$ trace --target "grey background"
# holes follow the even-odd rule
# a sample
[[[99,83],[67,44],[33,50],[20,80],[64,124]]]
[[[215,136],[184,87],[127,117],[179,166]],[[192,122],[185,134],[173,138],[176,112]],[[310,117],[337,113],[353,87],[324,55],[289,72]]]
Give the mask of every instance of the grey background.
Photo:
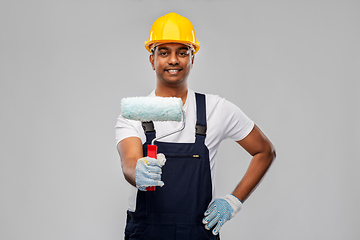
[[[359,94],[360,32],[359,1],[210,1],[157,1],[73,0],[51,1],[1,0],[0,5],[0,106],[1,115],[0,136],[0,239],[62,239],[122,239],[127,205],[128,185],[122,175],[119,158],[115,148],[114,127],[119,111],[121,97],[147,95],[154,88],[155,76],[148,61],[148,54],[143,46],[154,20],[172,10],[190,19],[194,25],[198,39],[201,43],[189,81],[192,90],[217,94],[233,102],[258,124],[276,146],[278,157],[263,182],[244,205],[243,210],[222,228],[221,239],[360,239],[359,176]],[[226,140],[220,148],[217,179],[218,197],[230,193],[248,166],[250,156],[234,142]]]

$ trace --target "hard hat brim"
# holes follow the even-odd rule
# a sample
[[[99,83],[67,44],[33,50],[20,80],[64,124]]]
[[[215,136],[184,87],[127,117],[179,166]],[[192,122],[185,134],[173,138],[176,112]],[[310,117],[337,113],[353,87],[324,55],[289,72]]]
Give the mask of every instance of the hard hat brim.
[[[163,40],[149,41],[145,41],[145,48],[151,53],[152,53],[151,50],[153,44],[173,43],[178,43],[183,44],[189,46],[193,46],[194,50],[194,54],[197,53],[200,48],[200,42],[196,42],[196,43],[188,41],[170,40],[170,39],[168,40]]]

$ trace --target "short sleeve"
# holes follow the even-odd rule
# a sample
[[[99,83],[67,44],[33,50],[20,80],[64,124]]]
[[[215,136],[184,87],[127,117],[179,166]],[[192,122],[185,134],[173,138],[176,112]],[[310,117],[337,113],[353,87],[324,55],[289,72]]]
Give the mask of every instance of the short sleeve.
[[[142,143],[146,142],[145,141],[145,136],[142,130],[141,123],[140,121],[129,120],[124,118],[120,115],[117,120],[117,122],[115,128],[115,133],[116,145],[122,140],[129,137],[137,137],[141,139]]]

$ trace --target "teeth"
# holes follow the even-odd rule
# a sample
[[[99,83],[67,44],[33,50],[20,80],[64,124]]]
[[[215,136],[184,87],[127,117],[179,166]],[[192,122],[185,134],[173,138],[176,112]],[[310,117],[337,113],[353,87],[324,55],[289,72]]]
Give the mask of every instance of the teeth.
[[[177,70],[168,70],[168,72],[173,73],[175,73],[179,71]]]

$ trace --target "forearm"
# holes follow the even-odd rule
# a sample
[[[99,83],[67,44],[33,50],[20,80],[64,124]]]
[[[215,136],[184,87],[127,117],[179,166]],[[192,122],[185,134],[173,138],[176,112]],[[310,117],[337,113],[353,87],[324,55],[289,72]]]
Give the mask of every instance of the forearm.
[[[242,179],[234,190],[232,194],[238,198],[241,202],[245,202],[246,200],[256,188],[261,181],[264,176],[275,158],[275,151],[269,150],[270,151],[258,153],[254,155],[246,172]]]
[[[119,143],[117,147],[120,157],[122,170],[125,178],[131,185],[136,186],[135,168],[136,168],[137,161],[138,159],[143,157],[143,153],[141,140],[139,138],[135,137],[130,137],[123,140]]]
[[[136,164],[136,160],[132,159],[121,159],[121,165],[124,177],[127,181],[128,182],[135,187],[136,187],[136,179],[135,170]],[[135,164],[130,164],[134,162],[135,162]]]

